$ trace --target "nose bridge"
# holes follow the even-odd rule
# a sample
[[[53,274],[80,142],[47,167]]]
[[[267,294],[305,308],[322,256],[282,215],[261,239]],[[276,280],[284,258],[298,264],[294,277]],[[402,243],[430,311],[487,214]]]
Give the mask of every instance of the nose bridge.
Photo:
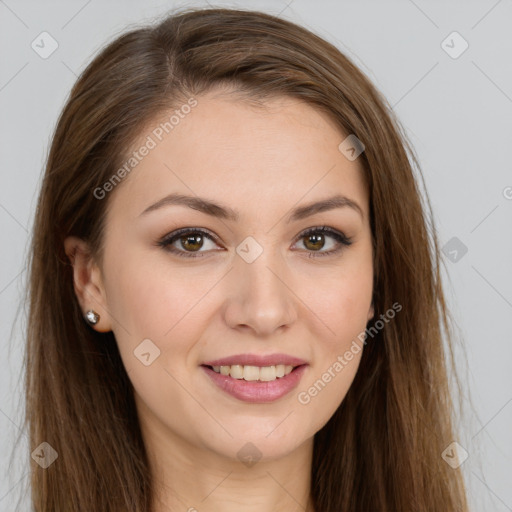
[[[255,260],[249,263],[245,260],[237,262],[241,269],[240,275],[248,282],[244,284],[254,291],[257,295],[270,297],[274,297],[281,294],[282,291],[284,274],[284,267],[282,259],[277,248],[267,247],[263,251]],[[281,275],[281,279],[277,278]]]
[[[234,327],[238,325],[246,325],[261,333],[265,332],[269,333],[283,325],[289,324],[294,318],[293,296],[288,283],[289,279],[286,264],[280,253],[279,246],[269,243],[264,246],[251,237],[247,237],[237,248],[237,256],[234,262],[234,272],[232,272],[230,287],[232,293],[229,294],[231,298],[226,313],[228,322]]]

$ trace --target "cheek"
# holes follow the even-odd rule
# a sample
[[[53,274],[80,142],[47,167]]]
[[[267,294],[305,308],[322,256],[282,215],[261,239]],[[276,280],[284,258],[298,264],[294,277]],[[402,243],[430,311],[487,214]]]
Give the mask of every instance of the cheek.
[[[188,416],[197,416],[202,411],[183,389],[182,383],[188,382],[190,371],[186,364],[187,356],[192,348],[201,328],[199,318],[201,314],[200,307],[195,307],[208,289],[208,283],[203,283],[198,287],[192,286],[178,270],[169,274],[169,269],[148,261],[147,257],[138,257],[134,250],[128,258],[109,267],[108,298],[109,311],[114,318],[113,329],[123,363],[135,390],[139,406],[159,418],[162,424],[172,425],[178,431],[181,424],[172,413],[176,410],[188,411]]]
[[[304,295],[307,299],[307,304],[325,326],[325,335],[321,337],[327,351],[340,350],[366,329],[373,291],[373,276],[371,262],[369,264],[349,265],[331,272],[326,272],[323,276],[318,275],[308,293]]]
[[[309,375],[297,393],[297,401],[304,409],[304,413],[312,420],[311,429],[318,430],[324,425],[340,405],[351,386],[358,369],[364,347],[363,341],[371,302],[373,280],[372,267],[367,260],[366,264],[348,265],[340,272],[331,274],[331,279],[317,282],[324,283],[322,289],[308,296],[308,305],[321,320],[319,330],[316,337],[315,362]]]
[[[162,339],[173,329],[193,306],[194,300],[198,300],[203,284],[185,282],[179,269],[171,271],[170,266],[159,265],[158,261],[150,260],[145,254],[127,250],[131,255],[121,261],[111,263],[107,270],[109,274],[108,289],[108,303],[110,311],[117,322],[129,332],[134,339],[144,337]]]
[[[324,337],[328,345],[337,350],[343,349],[352,339],[357,337],[366,327],[371,298],[371,288],[367,289],[359,285],[354,287],[344,288],[339,291],[326,298],[324,303],[325,307],[322,314],[322,318],[325,318],[325,323],[329,326],[330,336]]]
[[[159,364],[151,365],[151,372],[144,372],[144,379],[140,383],[145,387],[157,386],[159,390],[163,381],[169,381],[169,375],[156,376],[157,368],[160,374],[164,369],[179,377],[187,374],[189,357],[209,318],[210,310],[208,293],[222,277],[222,273],[210,272],[203,272],[195,278],[192,272],[173,267],[163,258],[149,259],[148,255],[131,250],[126,253],[131,255],[122,261],[118,261],[106,268],[109,277],[108,286],[108,307],[113,319],[113,329],[125,367],[134,377],[142,370],[140,361],[136,359],[137,355],[150,353],[149,359],[154,360]]]
[[[364,347],[362,334],[365,330],[370,298],[367,290],[363,290],[359,287],[355,287],[352,294],[347,290],[341,293],[325,294],[322,302],[318,306],[319,315],[327,327],[321,331],[325,334],[316,337],[315,363],[311,368],[308,376],[297,391],[296,399],[299,405],[301,416],[309,421],[309,430],[315,432],[321,429],[333,415],[344,399],[351,386],[358,370]]]

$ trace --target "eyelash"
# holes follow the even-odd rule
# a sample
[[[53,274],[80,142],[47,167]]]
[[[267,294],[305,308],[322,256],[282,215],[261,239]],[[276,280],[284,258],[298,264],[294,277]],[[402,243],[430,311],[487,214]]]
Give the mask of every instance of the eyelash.
[[[165,236],[157,242],[157,245],[172,253],[182,257],[195,258],[204,257],[200,255],[209,251],[195,252],[184,251],[175,248],[170,245],[180,238],[185,234],[200,234],[216,243],[216,238],[208,232],[200,228],[182,228]],[[321,233],[329,236],[335,239],[340,245],[335,249],[328,251],[321,252],[315,251],[309,251],[308,257],[313,258],[328,256],[336,254],[353,243],[351,238],[347,237],[343,234],[326,226],[310,228],[303,232],[297,237],[297,241],[309,235],[316,233]]]

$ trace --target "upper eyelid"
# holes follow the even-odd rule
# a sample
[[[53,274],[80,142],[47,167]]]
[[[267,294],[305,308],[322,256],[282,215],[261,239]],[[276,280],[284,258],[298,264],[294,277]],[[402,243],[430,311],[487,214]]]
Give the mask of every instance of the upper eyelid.
[[[185,234],[192,233],[199,233],[203,234],[211,239],[217,243],[219,240],[219,238],[211,232],[205,228],[182,228],[171,232],[165,235],[161,238],[162,241],[166,241],[171,240]]]

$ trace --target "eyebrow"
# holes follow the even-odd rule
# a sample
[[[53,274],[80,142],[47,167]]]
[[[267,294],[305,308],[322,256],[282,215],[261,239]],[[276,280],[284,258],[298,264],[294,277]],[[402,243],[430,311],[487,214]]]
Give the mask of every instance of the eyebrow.
[[[174,205],[185,206],[217,218],[238,222],[240,216],[239,212],[229,207],[221,205],[205,198],[196,197],[172,193],[161,199],[147,208],[140,214],[141,216],[164,207]],[[293,209],[287,217],[287,223],[292,222],[306,218],[315,214],[334,209],[348,207],[358,212],[363,219],[365,217],[362,209],[357,202],[342,195],[336,195],[329,198],[301,206]]]

